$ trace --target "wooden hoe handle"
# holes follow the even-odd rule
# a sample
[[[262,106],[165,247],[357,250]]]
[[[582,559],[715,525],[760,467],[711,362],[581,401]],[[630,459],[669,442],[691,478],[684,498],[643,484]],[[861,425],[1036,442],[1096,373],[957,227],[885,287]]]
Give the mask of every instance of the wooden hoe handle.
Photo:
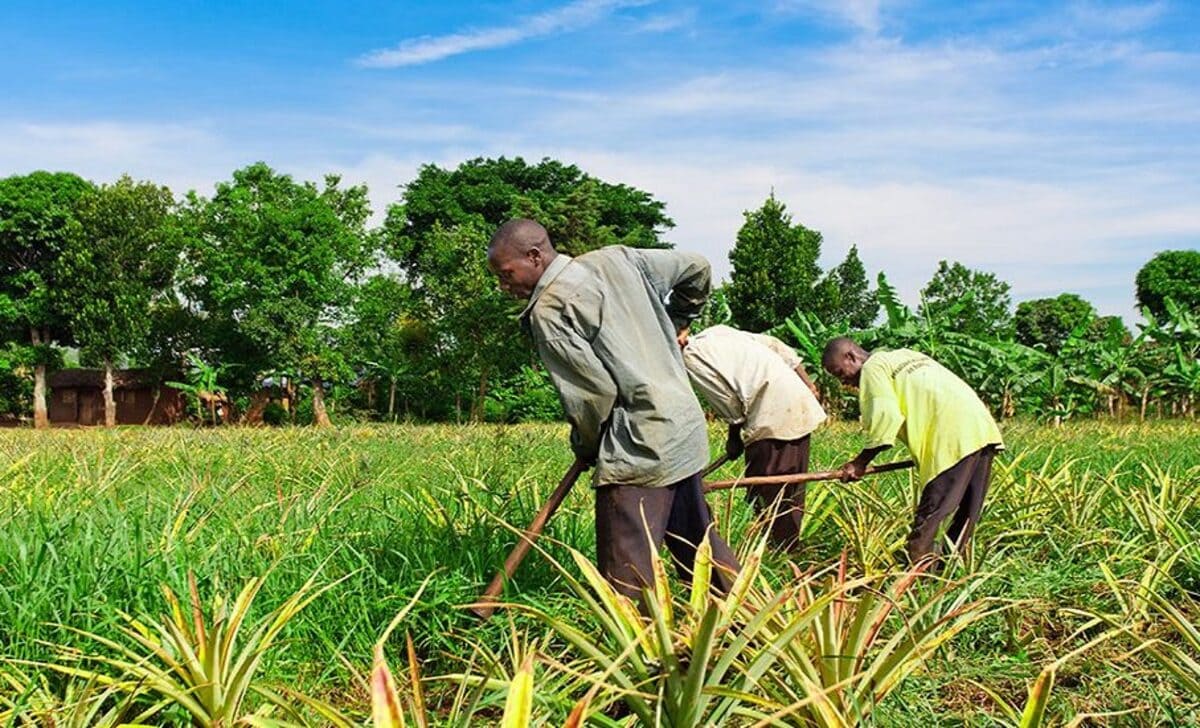
[[[782,475],[747,477],[731,480],[715,481],[704,484],[703,488],[704,492],[734,488],[807,483],[841,479],[841,470],[824,471]],[[866,468],[863,476],[905,469],[913,467],[914,463],[910,459]]]
[[[584,471],[589,467],[586,463],[576,460],[562,478],[558,485],[508,555],[501,570],[497,573],[474,605],[468,609],[482,620],[488,620],[497,607],[495,599],[502,594],[505,581],[512,577],[518,567],[528,553],[548,522]]]

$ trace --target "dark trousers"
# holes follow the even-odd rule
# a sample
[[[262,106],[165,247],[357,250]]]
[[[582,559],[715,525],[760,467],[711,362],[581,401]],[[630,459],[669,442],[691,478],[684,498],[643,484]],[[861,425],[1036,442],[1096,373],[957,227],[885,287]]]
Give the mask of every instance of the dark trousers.
[[[597,488],[595,509],[596,517],[597,560],[600,571],[619,592],[637,600],[643,586],[653,586],[652,551],[656,553],[665,541],[681,578],[690,583],[697,547],[708,532],[713,556],[712,586],[723,594],[731,588],[734,574],[741,569],[735,555],[712,527],[711,514],[702,494],[701,479],[699,473],[666,487],[651,488],[636,486],[604,485]]]
[[[772,547],[781,550],[794,550],[799,546],[805,505],[806,485],[800,484],[752,487],[748,489],[747,497],[754,505],[756,513],[761,517],[766,513],[771,519],[769,529],[769,542]],[[806,436],[795,440],[764,439],[746,445],[746,476],[784,475],[807,472],[809,463],[810,437]]]
[[[923,489],[907,544],[908,557],[914,564],[927,556],[938,556],[937,533],[942,522],[954,514],[946,534],[960,551],[965,551],[978,522],[990,480],[992,462],[996,452],[996,447],[990,445],[965,457],[953,466],[935,477]]]

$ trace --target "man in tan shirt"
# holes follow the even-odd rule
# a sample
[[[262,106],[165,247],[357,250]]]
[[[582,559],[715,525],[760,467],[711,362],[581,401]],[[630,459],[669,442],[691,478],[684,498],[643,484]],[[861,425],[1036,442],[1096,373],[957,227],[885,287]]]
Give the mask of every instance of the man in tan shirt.
[[[726,451],[731,460],[746,452],[746,474],[752,476],[802,473],[808,470],[810,434],[827,418],[815,395],[816,389],[795,352],[781,341],[768,335],[749,333],[719,324],[687,338],[683,346],[683,359],[690,378],[717,416],[730,425]],[[805,484],[749,488],[748,495],[760,515],[770,514],[770,541],[773,547],[793,551],[799,544],[805,499]]]
[[[617,590],[635,599],[643,587],[653,584],[651,552],[666,543],[684,579],[689,579],[698,544],[708,536],[715,565],[713,586],[727,592],[739,567],[736,556],[716,532],[702,494],[700,475],[709,455],[705,418],[684,370],[676,337],[701,310],[710,290],[710,266],[702,256],[670,250],[643,250],[611,245],[573,258],[555,251],[543,226],[531,220],[512,220],[498,229],[489,246],[488,264],[505,292],[530,301],[521,318],[558,392],[571,429],[571,445],[578,460],[595,466],[597,560],[601,571]]]

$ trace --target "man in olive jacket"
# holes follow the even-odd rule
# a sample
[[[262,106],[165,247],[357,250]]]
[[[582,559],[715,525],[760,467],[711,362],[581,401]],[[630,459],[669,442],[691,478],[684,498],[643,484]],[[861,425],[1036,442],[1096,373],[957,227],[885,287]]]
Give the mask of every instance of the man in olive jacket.
[[[488,264],[503,290],[529,302],[521,318],[558,392],[571,428],[571,445],[577,459],[595,466],[597,561],[602,574],[622,593],[637,598],[642,587],[653,584],[651,553],[665,541],[684,580],[690,576],[697,546],[707,533],[713,550],[715,588],[727,591],[739,566],[735,556],[716,532],[702,494],[700,474],[708,458],[707,423],[687,378],[677,341],[705,303],[711,288],[710,266],[702,256],[667,250],[643,250],[613,245],[573,258],[555,251],[543,226],[531,220],[517,219],[501,225],[489,245]]]

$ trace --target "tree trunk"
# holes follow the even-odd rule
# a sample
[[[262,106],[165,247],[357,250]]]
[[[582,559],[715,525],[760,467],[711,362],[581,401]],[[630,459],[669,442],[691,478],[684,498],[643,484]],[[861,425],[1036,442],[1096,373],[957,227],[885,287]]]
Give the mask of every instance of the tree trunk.
[[[312,381],[313,393],[313,424],[319,427],[328,427],[332,425],[327,412],[325,404],[323,384],[318,378]]]
[[[104,380],[105,384],[103,392],[105,417],[105,426],[111,428],[117,425],[116,406],[114,395],[113,369],[111,359],[105,356],[104,363]]]
[[[34,390],[33,395],[34,425],[36,429],[45,429],[49,427],[49,422],[46,398],[46,368],[38,352],[39,359],[34,368]],[[43,342],[43,338],[37,328],[31,328],[31,339],[34,347],[39,347]]]
[[[251,396],[249,407],[239,421],[245,424],[259,425],[263,423],[263,414],[270,401],[270,395],[267,391],[260,389]]]
[[[151,424],[161,397],[161,392],[162,388],[161,385],[154,388],[152,402],[148,412],[142,423],[143,426],[147,426]]]
[[[489,389],[489,372],[487,366],[481,370],[480,379],[477,391],[476,399],[472,406],[471,419],[474,422],[482,422],[485,418],[485,405],[486,399]]]
[[[395,423],[395,400],[397,388],[397,378],[393,375],[390,379],[388,403],[387,416],[389,421]]]
[[[1144,422],[1146,418],[1146,414],[1148,401],[1149,388],[1145,388],[1142,393],[1139,414],[1140,421]]]

